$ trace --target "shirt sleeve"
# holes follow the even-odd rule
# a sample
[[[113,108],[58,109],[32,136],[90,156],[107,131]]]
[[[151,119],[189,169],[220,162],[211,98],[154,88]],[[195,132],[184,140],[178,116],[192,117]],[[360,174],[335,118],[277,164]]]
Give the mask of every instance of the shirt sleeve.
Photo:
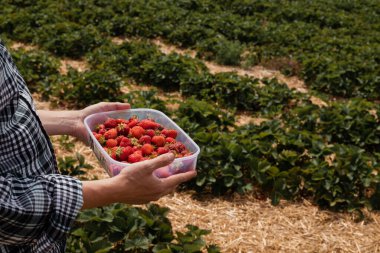
[[[16,78],[20,78],[17,74],[16,76],[14,64],[10,55],[0,41],[0,111],[4,109],[5,106],[9,104],[13,97],[17,95],[17,91],[18,91],[17,87],[15,84],[14,79]]]
[[[70,229],[71,224],[75,219],[83,203],[82,192],[82,185],[80,181],[72,177],[56,174],[43,175],[32,178],[17,178],[11,175],[0,177],[0,240],[1,244],[12,246],[13,245],[31,244],[38,241],[42,235],[50,237],[52,241],[58,240],[64,237]]]

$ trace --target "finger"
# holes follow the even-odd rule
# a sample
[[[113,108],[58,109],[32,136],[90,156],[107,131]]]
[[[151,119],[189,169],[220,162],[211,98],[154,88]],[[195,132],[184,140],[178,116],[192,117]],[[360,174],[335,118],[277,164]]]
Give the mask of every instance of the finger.
[[[197,173],[194,169],[194,171],[191,171],[183,173],[176,174],[162,180],[169,186],[167,187],[175,187],[181,183],[185,182],[193,178],[197,175]]]
[[[114,102],[110,102],[102,105],[102,107],[103,111],[107,111],[118,110],[130,109],[131,107],[129,103]]]
[[[132,166],[138,170],[139,170],[147,174],[151,174],[157,169],[168,165],[172,163],[174,159],[174,157],[173,153],[168,153],[159,156],[153,159],[147,160],[143,162],[133,165]]]

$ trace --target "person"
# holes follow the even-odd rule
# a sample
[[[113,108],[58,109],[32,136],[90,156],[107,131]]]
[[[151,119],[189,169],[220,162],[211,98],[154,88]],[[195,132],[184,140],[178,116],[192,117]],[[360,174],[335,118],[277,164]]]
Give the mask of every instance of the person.
[[[98,112],[130,108],[130,104],[122,103],[104,102],[93,105],[81,110],[71,111],[37,111],[34,106],[33,100],[8,51],[0,39],[0,252],[64,252],[67,234],[72,223],[81,209],[97,207],[118,202],[133,204],[141,204],[156,200],[165,195],[173,192],[178,185],[196,176],[195,171],[179,174],[163,179],[157,178],[152,172],[156,169],[170,164],[174,159],[173,154],[162,155],[154,159],[134,164],[127,170],[122,170],[118,176],[105,179],[89,181],[80,181],[76,178],[59,174],[53,148],[48,136],[64,134],[71,135],[85,142],[87,137],[83,122],[85,116]]]

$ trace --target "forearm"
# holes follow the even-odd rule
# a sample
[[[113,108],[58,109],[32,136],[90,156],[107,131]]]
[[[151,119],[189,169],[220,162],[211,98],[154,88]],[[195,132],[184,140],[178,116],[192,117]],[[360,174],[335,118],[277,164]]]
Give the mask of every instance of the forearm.
[[[80,123],[80,111],[54,111],[38,110],[37,113],[41,120],[42,124],[48,135],[63,135],[65,134],[75,136],[77,135],[78,124]]]

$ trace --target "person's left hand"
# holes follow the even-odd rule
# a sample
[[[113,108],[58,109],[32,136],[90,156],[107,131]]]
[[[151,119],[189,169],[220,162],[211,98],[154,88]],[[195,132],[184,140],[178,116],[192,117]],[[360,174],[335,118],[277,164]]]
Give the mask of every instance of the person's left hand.
[[[89,140],[88,139],[88,133],[86,129],[84,124],[84,120],[87,116],[95,113],[102,112],[117,110],[122,110],[129,109],[131,108],[130,104],[126,103],[114,102],[101,102],[87,107],[79,111],[78,110],[79,116],[79,121],[77,127],[76,126],[75,136],[82,141],[87,144],[88,144]]]

